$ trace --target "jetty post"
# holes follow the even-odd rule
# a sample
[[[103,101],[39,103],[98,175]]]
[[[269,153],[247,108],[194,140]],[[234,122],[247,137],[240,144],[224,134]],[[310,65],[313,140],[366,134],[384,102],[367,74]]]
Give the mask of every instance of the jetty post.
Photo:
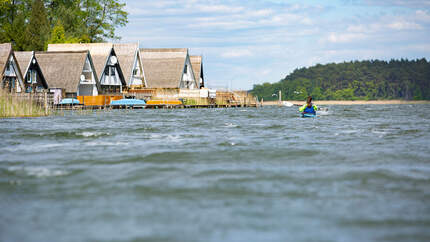
[[[279,96],[278,106],[281,106],[282,104],[282,95],[281,97],[282,93],[280,89],[279,92],[278,98]]]

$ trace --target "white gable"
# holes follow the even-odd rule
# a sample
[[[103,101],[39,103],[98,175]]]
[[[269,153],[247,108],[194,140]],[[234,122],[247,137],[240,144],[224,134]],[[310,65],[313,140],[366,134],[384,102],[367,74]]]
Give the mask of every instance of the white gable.
[[[144,71],[141,63],[139,51],[136,51],[135,57],[134,59],[133,70],[131,74],[130,85],[143,85],[147,86],[146,83],[144,75]],[[142,80],[143,78],[143,82]]]
[[[179,87],[185,89],[198,89],[199,87],[195,79],[189,56],[187,55],[184,66],[181,81]]]
[[[97,82],[94,72],[93,66],[92,66],[88,55],[87,55],[80,79],[80,80],[77,91],[77,95],[80,96],[96,96],[98,95]]]

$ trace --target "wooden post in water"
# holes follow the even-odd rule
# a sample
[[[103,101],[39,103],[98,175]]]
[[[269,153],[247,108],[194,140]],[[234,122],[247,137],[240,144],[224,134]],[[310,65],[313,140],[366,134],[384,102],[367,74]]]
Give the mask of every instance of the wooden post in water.
[[[281,90],[279,90],[279,94],[278,97],[279,95],[279,100],[278,105],[281,106],[282,102],[282,95]]]
[[[48,115],[48,104],[47,97],[47,93],[45,90],[44,95],[44,103],[45,111],[45,115]]]
[[[32,113],[33,109],[32,111],[33,104],[32,106],[33,102],[32,98],[32,94],[30,91],[29,96],[30,94],[30,98],[29,101],[30,99],[29,103],[30,109],[30,114],[28,115],[32,115]]]

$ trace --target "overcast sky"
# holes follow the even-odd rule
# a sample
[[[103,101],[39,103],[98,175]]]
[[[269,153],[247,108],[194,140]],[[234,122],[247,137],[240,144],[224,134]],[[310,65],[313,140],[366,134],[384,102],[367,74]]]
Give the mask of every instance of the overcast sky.
[[[277,82],[297,68],[312,66],[318,63],[322,64],[355,60],[375,59],[426,58],[430,61],[430,0],[311,0],[293,1],[271,0],[252,1],[240,0],[126,0],[126,10],[129,14],[129,22],[127,26],[118,30],[118,34],[122,37],[121,42],[140,42],[140,47],[153,48],[184,47],[189,48],[192,55],[203,55],[206,82],[213,87],[231,87],[235,89],[251,89],[253,85],[265,82]]]

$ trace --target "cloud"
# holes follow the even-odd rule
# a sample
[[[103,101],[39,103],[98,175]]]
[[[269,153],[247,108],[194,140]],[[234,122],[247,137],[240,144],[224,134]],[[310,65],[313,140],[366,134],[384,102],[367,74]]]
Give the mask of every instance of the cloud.
[[[391,29],[396,30],[420,30],[422,29],[421,25],[418,24],[413,22],[403,21],[398,21],[396,22],[391,23],[387,26]]]
[[[430,0],[345,0],[342,2],[357,5],[380,6],[399,7],[415,8],[430,7]]]
[[[429,15],[428,10],[417,10],[415,13],[415,17],[418,21],[427,22],[425,23],[430,23],[430,13]]]
[[[329,42],[334,43],[348,43],[352,42],[361,41],[367,38],[367,35],[360,33],[331,33],[327,36],[326,40]]]
[[[222,13],[237,13],[242,11],[245,9],[242,7],[238,7],[223,5],[199,5],[195,8],[198,10],[202,12]]]
[[[253,54],[250,50],[246,49],[242,49],[236,50],[233,49],[233,50],[228,51],[221,54],[221,57],[226,58],[234,58],[245,57],[249,57],[253,56]]]
[[[292,4],[281,0],[248,1],[240,0],[127,0],[127,10],[130,14],[128,26],[120,29],[118,34],[122,35],[122,42],[140,41],[141,47],[188,47],[191,54],[202,54],[204,58],[205,77],[209,83],[215,80],[219,83],[233,81],[234,88],[251,88],[253,83],[267,81],[278,81],[294,69],[315,64],[369,58],[395,58],[430,57],[430,50],[427,39],[430,34],[430,1],[389,0],[385,1],[367,0],[349,0],[345,2],[305,0]],[[256,81],[255,73],[260,73]]]

